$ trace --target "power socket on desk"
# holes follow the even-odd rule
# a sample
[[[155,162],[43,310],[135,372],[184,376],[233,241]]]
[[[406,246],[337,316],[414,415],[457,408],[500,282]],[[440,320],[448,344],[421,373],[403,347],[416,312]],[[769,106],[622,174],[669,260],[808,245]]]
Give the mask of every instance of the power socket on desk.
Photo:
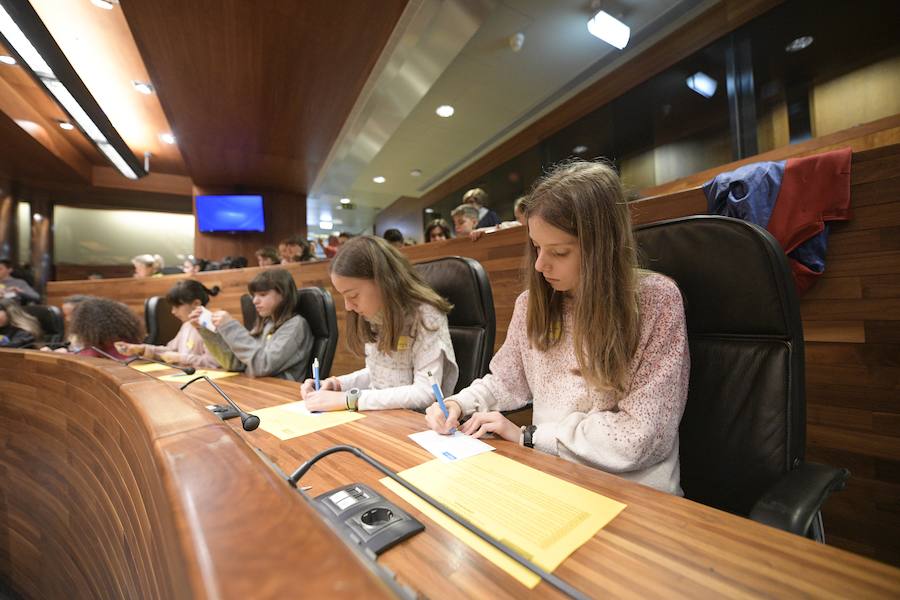
[[[232,406],[225,404],[211,404],[206,406],[207,411],[208,410],[218,417],[223,421],[229,419],[234,418],[239,416],[239,413]]]
[[[423,524],[367,486],[357,483],[334,489],[316,497],[314,503],[320,512],[335,525],[350,542],[372,552],[377,556],[394,545],[424,530]]]

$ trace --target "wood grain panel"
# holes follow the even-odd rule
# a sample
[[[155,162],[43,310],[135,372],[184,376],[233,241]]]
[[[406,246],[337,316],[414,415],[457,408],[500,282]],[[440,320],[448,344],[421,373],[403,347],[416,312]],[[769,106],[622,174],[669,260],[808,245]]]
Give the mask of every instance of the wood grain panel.
[[[825,453],[841,451],[853,459],[850,464],[871,459],[886,462],[900,462],[896,424],[900,370],[892,353],[900,342],[900,249],[896,234],[900,224],[900,200],[892,182],[879,189],[879,180],[893,180],[900,171],[900,146],[896,145],[853,154],[851,200],[863,185],[869,204],[855,209],[852,221],[834,226],[823,278],[800,304],[809,349],[807,360],[807,405],[812,417],[829,420],[830,425],[810,424],[807,436],[810,459],[816,460]],[[491,280],[497,319],[497,348],[503,342],[516,297],[523,287],[519,267],[526,235],[522,229],[511,229],[486,236],[477,242],[459,239],[407,248],[402,251],[414,261],[447,255],[474,257],[484,265]],[[900,536],[889,540],[878,526],[895,516],[900,500],[899,494],[871,509],[852,515],[825,505],[826,528],[833,526],[841,533],[834,538],[846,547],[900,565]],[[147,281],[50,282],[50,298],[57,303],[66,294],[90,292],[117,297],[139,310],[146,295],[164,293],[177,277],[165,277]],[[639,201],[631,205],[635,222],[647,222],[705,211],[702,190],[696,189]],[[239,315],[238,299],[255,270],[200,274],[201,281],[223,285],[224,295],[213,302]],[[326,263],[288,266],[299,284],[329,286]],[[868,416],[851,411],[855,421],[869,418],[877,433],[856,429],[839,422],[833,409],[869,412]],[[363,363],[339,347],[333,371],[341,373],[357,368]],[[343,302],[336,296],[341,332],[343,327]],[[887,482],[881,470],[869,476],[875,482]]]
[[[296,595],[299,584],[309,597],[387,597],[384,587],[294,492],[269,469],[229,428],[174,387],[131,369],[103,360],[46,353],[0,350],[0,490],[0,568],[5,586],[25,598],[281,598]],[[315,555],[314,577],[297,577],[297,561]]]
[[[785,533],[567,461],[500,440],[489,439],[496,452],[627,504],[627,509],[553,571],[591,597],[655,597],[678,598],[768,596],[774,597],[817,596],[855,597],[896,595],[900,590],[900,571],[846,552]],[[384,553],[378,560],[397,574],[401,582],[433,598],[486,597],[509,598],[560,597],[544,583],[528,591],[413,508],[411,512],[425,523],[425,532]],[[261,430],[240,434],[252,446],[260,448],[287,473],[315,453],[339,443],[357,446],[396,471],[411,467],[433,458],[406,437],[423,428],[423,416],[409,411],[371,411],[362,420],[283,442]],[[337,454],[324,459],[301,480],[313,496],[354,481],[367,484],[406,508],[410,507],[379,483],[381,475],[347,454]],[[295,385],[267,378],[254,380],[239,377],[222,380],[222,388],[250,410],[294,400]],[[190,393],[200,404],[217,400],[209,388],[191,388]],[[889,498],[890,490],[880,486],[872,506]]]

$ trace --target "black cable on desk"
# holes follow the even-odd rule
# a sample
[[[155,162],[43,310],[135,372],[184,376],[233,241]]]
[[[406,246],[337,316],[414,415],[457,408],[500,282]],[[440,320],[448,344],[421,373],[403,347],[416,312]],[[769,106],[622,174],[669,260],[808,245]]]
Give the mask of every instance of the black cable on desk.
[[[298,482],[314,464],[326,456],[340,452],[348,452],[361,459],[426,502],[463,527],[540,577],[554,587],[569,596],[581,600],[589,600],[587,596],[562,579],[546,571],[508,546],[492,537],[473,524],[457,514],[423,491],[406,481],[375,459],[369,456],[359,448],[345,445],[338,445],[320,452],[305,462],[288,477],[287,481],[291,486],[296,488]]]

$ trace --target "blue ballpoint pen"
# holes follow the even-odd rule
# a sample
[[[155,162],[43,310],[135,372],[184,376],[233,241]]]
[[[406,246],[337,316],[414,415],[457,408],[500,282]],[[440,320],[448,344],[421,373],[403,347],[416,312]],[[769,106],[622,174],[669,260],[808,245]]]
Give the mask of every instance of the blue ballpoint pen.
[[[320,387],[319,370],[319,363],[317,357],[314,360],[313,365],[314,387],[315,391],[319,391]]]
[[[436,399],[445,417],[445,419],[449,417],[449,412],[444,402],[444,399],[441,390],[439,386],[435,380],[431,371],[428,371],[428,375],[431,381],[432,388]],[[451,431],[451,433],[455,433],[456,429],[454,427]]]

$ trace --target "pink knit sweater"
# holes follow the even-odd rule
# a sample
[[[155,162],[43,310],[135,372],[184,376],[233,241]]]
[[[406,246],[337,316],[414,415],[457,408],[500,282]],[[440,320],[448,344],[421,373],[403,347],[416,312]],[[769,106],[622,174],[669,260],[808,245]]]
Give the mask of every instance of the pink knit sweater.
[[[589,465],[673,494],[681,494],[678,455],[678,428],[686,402],[689,374],[689,355],[682,298],[674,282],[658,273],[642,275],[639,294],[640,340],[631,364],[631,384],[626,394],[617,403],[612,393],[591,388],[577,372],[572,329],[572,301],[565,304],[563,339],[546,353],[530,347],[526,331],[527,291],[518,297],[504,344],[491,361],[489,374],[451,398],[460,404],[465,415],[478,411],[513,410],[533,400],[533,424],[537,426],[534,436],[535,448],[577,462]]]

